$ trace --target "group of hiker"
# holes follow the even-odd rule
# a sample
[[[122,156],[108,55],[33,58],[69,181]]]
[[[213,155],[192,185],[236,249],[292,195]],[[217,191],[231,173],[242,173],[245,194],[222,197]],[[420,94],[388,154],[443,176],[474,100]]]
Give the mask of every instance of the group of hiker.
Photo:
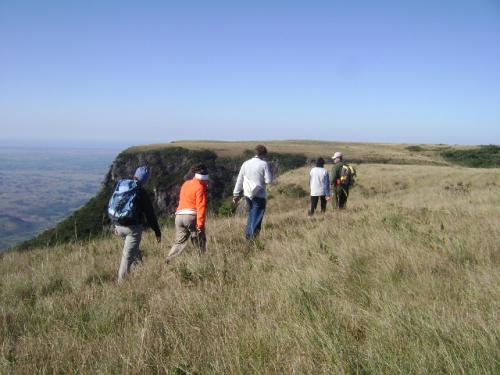
[[[148,166],[141,166],[136,170],[132,179],[120,180],[117,185],[108,205],[108,215],[114,227],[113,232],[125,240],[118,275],[118,283],[122,282],[134,264],[142,261],[140,246],[144,218],[154,232],[158,243],[162,240],[160,228],[150,199],[144,187],[151,175]],[[197,164],[191,167],[180,190],[179,201],[175,214],[175,239],[165,261],[168,265],[175,257],[180,255],[190,240],[201,256],[206,250],[206,241],[205,226],[207,207],[207,190],[209,175],[207,167],[203,164]],[[266,208],[267,198],[266,185],[271,184],[273,179],[270,165],[266,162],[267,150],[265,146],[259,144],[255,149],[255,156],[242,164],[236,182],[233,193],[233,203],[238,204],[243,197],[246,202],[248,213],[245,236],[248,241],[255,241],[260,231]],[[343,163],[343,155],[337,151],[333,157],[334,165],[331,182],[328,172],[324,167],[324,159],[318,158],[315,166],[310,173],[311,203],[308,215],[313,215],[319,200],[321,204],[321,213],[326,211],[327,202],[330,198],[330,187],[332,187],[335,206],[341,209],[345,207],[348,195],[348,190],[354,171],[351,167]]]
[[[340,209],[344,209],[347,202],[350,187],[353,183],[354,176],[356,175],[356,171],[351,165],[344,163],[342,152],[335,152],[332,158],[334,163],[331,180],[328,172],[324,167],[325,162],[323,158],[319,157],[316,161],[316,166],[310,170],[310,180],[309,178],[311,200],[310,207],[308,212],[311,217],[317,208],[318,200],[320,203],[320,209],[322,213],[326,212],[327,203],[333,195],[334,208]],[[332,191],[330,195],[330,186]]]

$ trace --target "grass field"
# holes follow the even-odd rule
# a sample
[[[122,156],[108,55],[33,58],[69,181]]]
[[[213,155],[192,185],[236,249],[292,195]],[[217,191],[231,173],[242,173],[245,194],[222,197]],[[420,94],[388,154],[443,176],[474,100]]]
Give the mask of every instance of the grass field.
[[[260,243],[253,247],[243,241],[244,217],[208,218],[209,252],[200,259],[191,248],[169,266],[162,263],[173,237],[173,227],[164,227],[164,243],[157,245],[151,232],[143,239],[144,262],[121,287],[115,284],[122,243],[119,239],[110,237],[78,245],[66,245],[47,250],[3,254],[0,261],[0,374],[66,373],[267,374],[496,374],[500,373],[500,171],[441,166],[365,164],[358,166],[358,185],[352,189],[347,210],[307,217],[308,198],[295,198],[285,195],[287,185],[296,184],[306,189],[308,167],[283,174],[271,189],[268,210]]]
[[[443,151],[451,148],[447,145],[428,145],[414,146],[417,151],[412,151],[412,146],[398,144],[364,143],[317,141],[291,140],[287,141],[268,141],[264,142],[270,151],[280,153],[302,153],[308,157],[313,158],[320,156],[330,158],[335,151],[341,150],[351,160],[367,162],[395,163],[400,164],[419,164],[450,165],[439,155]],[[213,141],[178,141],[166,144],[156,144],[129,148],[129,152],[136,152],[156,150],[167,147],[183,147],[196,150],[209,149],[214,150],[220,157],[235,156],[240,155],[242,151],[247,149],[251,150],[262,141],[231,142]],[[451,149],[466,149],[471,148],[464,146],[455,146]]]

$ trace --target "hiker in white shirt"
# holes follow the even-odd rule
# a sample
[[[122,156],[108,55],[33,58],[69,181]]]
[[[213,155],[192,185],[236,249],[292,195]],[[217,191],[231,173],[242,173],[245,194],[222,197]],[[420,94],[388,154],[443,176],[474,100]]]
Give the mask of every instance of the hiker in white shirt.
[[[324,159],[320,157],[316,162],[316,167],[312,168],[310,172],[310,191],[311,199],[309,213],[310,216],[314,214],[314,212],[317,208],[318,200],[320,200],[321,213],[324,213],[326,210],[327,202],[330,196],[330,184],[328,171],[324,167]]]
[[[259,234],[266,207],[266,200],[267,196],[266,189],[266,184],[272,183],[272,174],[268,163],[264,160],[267,155],[267,150],[265,146],[259,145],[255,149],[255,157],[244,162],[240,169],[233,194],[233,201],[236,205],[240,200],[240,196],[242,192],[246,200],[248,208],[248,216],[246,230],[246,239],[253,240]]]

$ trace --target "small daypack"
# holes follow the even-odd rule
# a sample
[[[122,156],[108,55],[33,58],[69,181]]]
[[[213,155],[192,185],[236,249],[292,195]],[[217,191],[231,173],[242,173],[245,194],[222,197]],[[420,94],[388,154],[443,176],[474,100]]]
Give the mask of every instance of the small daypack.
[[[356,175],[356,170],[352,166],[348,164],[344,164],[342,167],[340,180],[341,184],[345,187],[349,187],[354,184],[354,178]]]
[[[113,224],[126,225],[130,225],[136,222],[138,212],[137,207],[137,195],[139,187],[139,183],[135,180],[129,179],[123,179],[118,182],[108,204],[108,217]]]

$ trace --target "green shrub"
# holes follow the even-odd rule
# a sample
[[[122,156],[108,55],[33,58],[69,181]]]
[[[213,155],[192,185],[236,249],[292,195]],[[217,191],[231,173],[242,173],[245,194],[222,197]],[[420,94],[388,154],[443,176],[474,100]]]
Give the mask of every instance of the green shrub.
[[[478,148],[466,150],[447,150],[442,152],[441,156],[448,161],[457,164],[468,167],[483,168],[496,168],[500,167],[500,146],[494,145],[483,145]]]
[[[228,217],[232,216],[235,212],[237,207],[235,204],[233,204],[231,200],[227,200],[223,202],[222,202],[217,211],[217,216],[224,217]]]
[[[296,184],[289,184],[282,186],[277,189],[278,193],[292,198],[302,198],[308,195],[308,193],[300,186]]]

